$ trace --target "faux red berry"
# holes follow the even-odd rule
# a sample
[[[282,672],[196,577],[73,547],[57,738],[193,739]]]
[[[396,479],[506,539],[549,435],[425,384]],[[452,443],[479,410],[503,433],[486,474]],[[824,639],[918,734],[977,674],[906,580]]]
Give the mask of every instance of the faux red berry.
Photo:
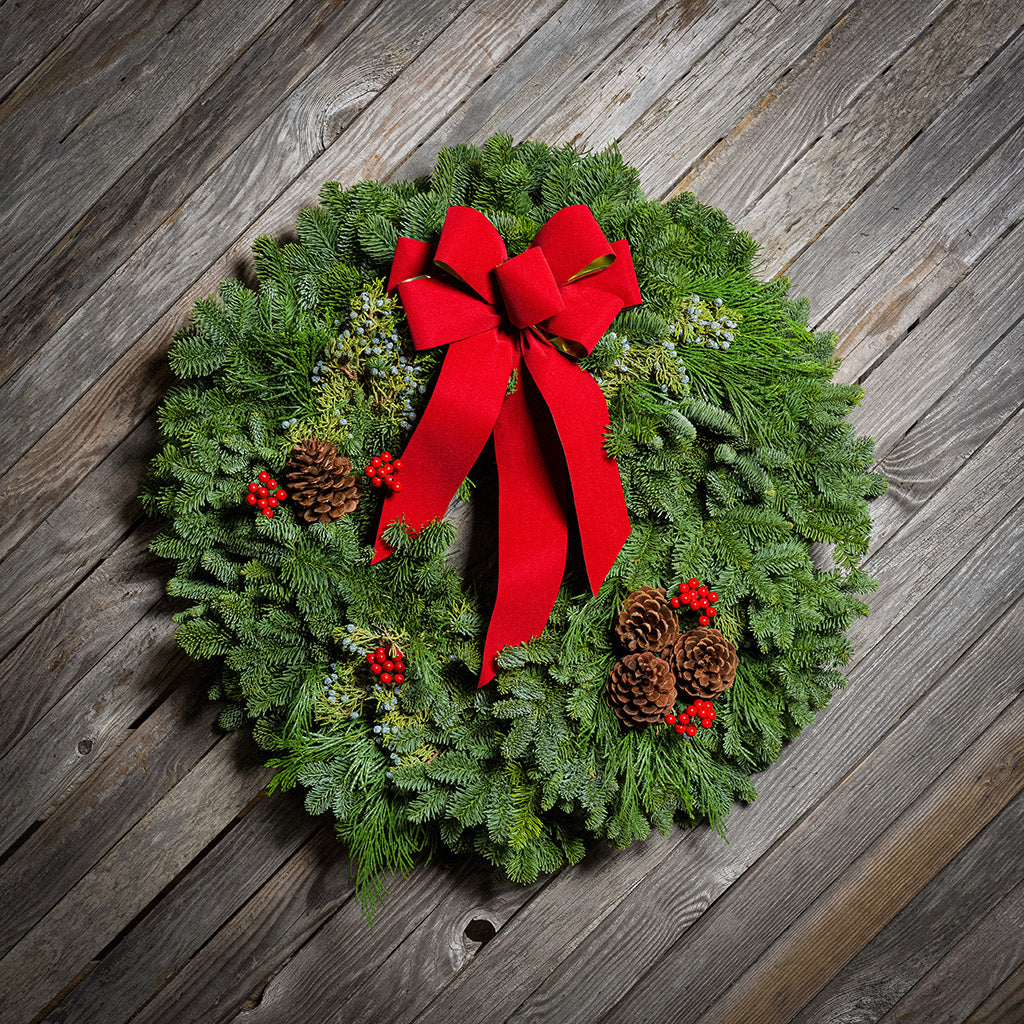
[[[707,729],[711,728],[712,724],[712,720],[709,718],[703,718],[701,721],[701,728]]]
[[[273,512],[270,508],[262,509],[262,513],[265,517],[269,518],[273,518]]]
[[[403,660],[403,654],[400,649],[396,647],[392,647],[392,658],[396,663]]]
[[[699,616],[698,621],[700,626],[707,626],[710,622],[710,618],[706,614]]]
[[[689,724],[690,720],[690,715],[682,714],[678,716],[678,722],[684,726]]]
[[[266,483],[270,479],[269,474],[265,471],[261,471],[258,475],[257,479],[262,483]]]
[[[392,676],[390,672],[385,671],[380,674],[380,679],[382,683],[387,685],[392,683]]]
[[[383,662],[386,658],[386,651],[384,647],[379,647],[374,651],[374,656],[377,661]]]
[[[262,497],[258,498],[256,503],[258,507],[262,510],[266,509],[268,505],[268,499]]]
[[[673,597],[670,601],[670,605],[674,608],[678,608],[682,605],[679,597]]]
[[[405,666],[403,661],[398,660],[394,662],[394,672],[401,673],[405,671]]]
[[[701,597],[698,603],[701,608],[705,609],[709,607],[709,601],[707,597]]]
[[[691,705],[686,708],[686,714],[692,717],[697,716],[697,708],[693,705]]]
[[[375,655],[372,653],[368,653],[366,656],[367,663],[372,665],[375,661]]]
[[[698,587],[698,595],[701,597],[705,597],[709,595],[709,590],[707,586],[702,585]]]
[[[256,505],[258,500],[256,494],[251,492],[246,495],[246,501],[251,505]]]
[[[716,717],[716,713],[713,708],[709,708],[706,715],[707,719],[714,721]]]
[[[278,507],[279,503],[276,497],[269,497],[267,500],[267,507],[272,509]]]
[[[402,673],[395,673],[393,676],[393,681],[396,686],[400,685],[404,682],[405,678]]]
[[[382,669],[381,665],[375,662],[370,666],[372,674],[379,675],[382,673]]]
[[[676,733],[681,734],[688,730],[681,724],[677,723],[674,727]]]
[[[701,607],[699,600],[695,599],[689,603],[690,609],[694,611],[699,611]]]
[[[248,485],[249,492],[254,493],[258,490],[259,484],[256,482],[250,482]]]
[[[389,488],[393,488],[395,482],[392,475],[384,475],[383,481]],[[383,467],[382,470],[383,473]]]
[[[392,464],[393,468],[393,471],[397,473],[401,469],[403,464],[401,459],[394,459]]]
[[[277,481],[271,478],[266,481],[266,484],[269,490],[273,490],[277,488]]]
[[[710,617],[714,617],[717,613],[715,608],[709,606],[706,610],[706,615]]]
[[[373,478],[376,474],[376,469],[372,465],[368,465],[365,470],[365,474],[369,477]]]
[[[393,671],[395,667],[393,661],[389,660],[385,660],[383,663],[383,670],[389,673]]]
[[[671,714],[665,715],[665,723],[668,725],[674,725],[676,721],[675,715]]]
[[[687,581],[687,585],[691,590],[699,587],[700,583],[696,578],[692,578]]]
[[[696,735],[697,730],[695,726],[691,725],[685,727],[685,735],[692,737]]]
[[[284,501],[287,497],[286,490],[280,489],[276,491],[275,497],[280,501]]]
[[[372,485],[375,487],[380,487],[385,482],[379,477],[376,476],[372,478]]]
[[[387,476],[393,475],[394,470],[392,465],[390,462],[386,462],[380,467],[384,475]]]
[[[716,592],[710,591],[707,596],[710,603],[715,603],[718,599],[718,595]]]
[[[269,493],[266,487],[260,486],[255,493],[261,498],[266,498]]]
[[[391,489],[395,492],[401,491],[403,486],[401,481],[395,481],[390,485]]]
[[[376,468],[381,466],[383,461],[380,457],[376,456],[371,458],[371,462],[370,465]]]
[[[390,451],[382,451],[380,458],[385,462],[390,462],[392,457]]]

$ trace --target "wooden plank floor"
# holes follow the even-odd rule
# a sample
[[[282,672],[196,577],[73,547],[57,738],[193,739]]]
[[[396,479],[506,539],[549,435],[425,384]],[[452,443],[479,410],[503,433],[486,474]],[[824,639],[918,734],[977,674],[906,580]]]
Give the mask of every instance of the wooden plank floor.
[[[416,0],[0,0],[0,558],[0,1022],[283,1022],[636,1024],[640,1022],[1024,1022],[1024,359],[1024,9],[1015,0]],[[362,923],[346,860],[326,821],[305,815],[299,793],[264,797],[269,774],[247,734],[221,735],[204,695],[211,673],[175,651],[164,567],[146,551],[154,532],[135,496],[157,441],[154,410],[171,377],[164,358],[171,334],[223,276],[250,274],[247,250],[257,233],[286,234],[324,180],[410,177],[428,170],[440,146],[495,133],[599,147],[616,138],[653,198],[691,190],[760,239],[766,277],[786,273],[812,303],[814,324],[839,333],[843,380],[863,383],[869,397],[855,415],[892,486],[874,505],[875,538],[868,565],[881,581],[871,617],[856,624],[849,686],[758,781],[760,800],[733,813],[729,843],[700,828],[618,852],[596,848],[583,864],[524,888],[497,883],[476,863],[431,864],[396,882],[372,932]]]

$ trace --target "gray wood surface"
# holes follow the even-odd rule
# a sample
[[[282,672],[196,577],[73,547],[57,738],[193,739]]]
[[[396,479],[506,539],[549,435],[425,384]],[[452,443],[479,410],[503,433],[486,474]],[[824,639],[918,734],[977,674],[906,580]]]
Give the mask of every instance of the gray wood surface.
[[[703,1022],[960,1022],[1018,1024],[1024,1019],[1024,529],[1024,10],[1008,0],[628,0],[302,0],[165,2],[0,0],[0,408],[0,774],[0,1023],[333,1022]],[[785,273],[812,302],[814,324],[839,334],[840,378],[866,387],[855,424],[873,437],[890,490],[877,501],[869,567],[882,581],[869,618],[854,625],[850,685],[758,781],[759,801],[734,811],[727,844],[705,828],[673,833],[622,852],[596,847],[582,864],[524,888],[499,882],[472,860],[425,864],[398,880],[372,931],[362,923],[344,852],[296,794],[266,796],[268,772],[247,735],[221,735],[205,697],[213,672],[175,650],[163,566],[145,550],[154,533],[135,497],[157,441],[154,410],[170,380],[165,349],[193,303],[228,275],[250,276],[249,246],[258,233],[285,235],[324,181],[408,177],[427,172],[440,146],[497,132],[588,146],[617,141],[653,198],[691,190],[759,238],[766,277]]]

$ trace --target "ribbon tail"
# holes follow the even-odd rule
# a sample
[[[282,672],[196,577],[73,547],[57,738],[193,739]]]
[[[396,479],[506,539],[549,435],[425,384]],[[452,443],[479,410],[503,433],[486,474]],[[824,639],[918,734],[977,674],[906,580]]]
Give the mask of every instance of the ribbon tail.
[[[542,398],[527,374],[521,372],[515,392],[507,397],[493,429],[499,488],[499,564],[497,597],[484,646],[479,686],[484,686],[496,675],[495,655],[505,646],[517,644],[542,633],[551,613],[564,575],[567,546],[566,488],[565,469],[553,423]]]
[[[596,594],[631,531],[630,523],[617,464],[603,449],[603,435],[610,421],[610,414],[602,391],[592,377],[549,345],[526,336],[523,343],[523,358],[530,373],[551,412],[568,468],[583,553],[592,592]]]
[[[389,494],[384,501],[376,537],[373,564],[387,557],[394,550],[383,538],[384,528],[403,517],[408,529],[416,531],[432,520],[443,517],[454,494],[469,472],[487,441],[501,410],[513,362],[512,340],[504,332],[488,331],[449,346],[434,391],[415,431],[402,452],[401,491]]]

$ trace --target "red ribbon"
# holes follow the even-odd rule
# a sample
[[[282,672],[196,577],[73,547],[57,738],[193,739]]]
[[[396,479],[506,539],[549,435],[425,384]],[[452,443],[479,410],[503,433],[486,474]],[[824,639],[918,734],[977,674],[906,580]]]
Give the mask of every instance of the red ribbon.
[[[540,634],[546,625],[564,575],[568,530],[568,478],[590,585],[595,595],[631,530],[617,465],[604,451],[602,438],[611,417],[601,388],[570,357],[588,355],[621,309],[642,302],[627,241],[609,243],[586,205],[561,208],[543,225],[528,250],[510,260],[498,231],[482,213],[468,207],[449,207],[437,246],[400,236],[387,289],[398,291],[416,349],[449,345],[433,394],[403,453],[402,490],[385,498],[376,540],[374,564],[394,550],[381,538],[384,527],[402,517],[412,532],[442,516],[493,431],[499,492],[499,588],[485,643],[480,687],[495,677],[494,657],[502,648]],[[506,394],[512,370],[519,371],[515,390]]]

